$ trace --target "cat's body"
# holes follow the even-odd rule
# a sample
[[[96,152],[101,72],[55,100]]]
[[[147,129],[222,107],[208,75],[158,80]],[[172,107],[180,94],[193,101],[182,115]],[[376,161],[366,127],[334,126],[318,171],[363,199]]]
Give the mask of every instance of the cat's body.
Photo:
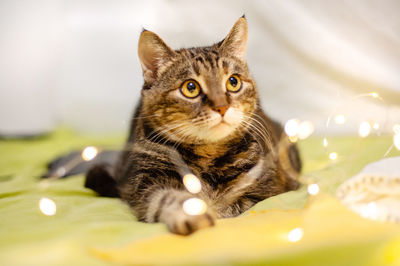
[[[249,72],[244,58],[247,38],[247,24],[245,18],[240,18],[236,23],[227,37],[220,43],[208,47],[172,50],[154,33],[143,30],[139,43],[139,56],[142,65],[145,83],[142,92],[142,97],[134,115],[127,144],[113,170],[112,176],[117,186],[120,196],[131,206],[139,220],[147,222],[164,222],[170,231],[181,234],[188,234],[200,228],[212,225],[215,218],[220,218],[236,216],[263,199],[298,188],[296,179],[301,167],[296,146],[289,142],[280,125],[268,118],[260,108],[256,86]],[[198,177],[202,185],[201,191],[195,196],[205,201],[208,207],[207,212],[201,215],[188,215],[182,209],[183,202],[194,196],[185,189],[182,179],[188,172]],[[102,174],[98,170],[89,172],[88,177],[92,179]]]

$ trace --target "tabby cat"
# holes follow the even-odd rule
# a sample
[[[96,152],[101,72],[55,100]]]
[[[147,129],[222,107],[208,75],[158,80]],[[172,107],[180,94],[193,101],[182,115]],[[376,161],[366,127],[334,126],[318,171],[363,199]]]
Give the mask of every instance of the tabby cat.
[[[111,195],[117,194],[131,206],[138,219],[145,222],[163,222],[171,232],[185,235],[214,224],[215,219],[236,216],[245,211],[261,200],[297,188],[299,184],[297,178],[301,165],[296,146],[288,141],[280,125],[266,116],[260,107],[256,85],[249,72],[245,58],[247,37],[247,23],[245,17],[240,17],[224,40],[211,46],[176,50],[171,49],[161,38],[151,31],[143,30],[139,39],[138,52],[143,72],[144,82],[140,102],[133,117],[128,140],[125,148],[121,153],[118,161],[113,169],[98,165],[88,172],[86,186],[96,190],[101,194],[107,196],[108,192],[104,189],[104,184],[110,186]],[[208,210],[202,215],[190,215],[183,212],[182,203],[195,195],[188,192],[183,185],[182,176],[186,173],[191,173],[198,177],[202,185],[202,191],[196,195],[208,204]],[[99,189],[99,183],[103,182],[103,190]],[[111,187],[115,185],[117,190]]]

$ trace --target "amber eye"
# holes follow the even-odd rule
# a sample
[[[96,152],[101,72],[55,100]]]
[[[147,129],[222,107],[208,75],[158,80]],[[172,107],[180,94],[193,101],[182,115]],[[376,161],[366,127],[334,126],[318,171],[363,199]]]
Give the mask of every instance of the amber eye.
[[[184,82],[180,89],[181,92],[185,97],[190,98],[194,98],[200,95],[201,91],[200,85],[194,80],[188,80]]]
[[[226,83],[226,87],[229,92],[237,92],[242,88],[242,84],[241,80],[238,75],[235,74],[230,77],[229,78]]]

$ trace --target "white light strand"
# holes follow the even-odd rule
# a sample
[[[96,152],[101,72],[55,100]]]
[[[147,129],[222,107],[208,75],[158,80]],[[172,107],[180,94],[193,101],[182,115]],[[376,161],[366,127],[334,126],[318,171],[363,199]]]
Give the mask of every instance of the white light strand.
[[[359,127],[359,132],[358,130],[360,137],[364,138],[368,136],[371,132],[371,125],[368,121],[365,121],[361,122],[361,123]]]
[[[284,130],[286,134],[291,142],[296,142],[300,139],[305,139],[312,135],[314,131],[314,124],[310,121],[301,121],[297,119],[291,119],[286,122],[284,126]]]
[[[315,183],[313,184],[308,185],[308,186],[307,190],[310,195],[317,195],[319,193],[320,189],[318,185],[318,184]]]
[[[183,178],[183,182],[186,188],[190,193],[195,194],[199,193],[201,191],[202,187],[200,180],[194,175],[192,174],[186,174]]]
[[[288,233],[288,240],[291,242],[297,242],[301,240],[303,236],[303,229],[301,228],[296,228],[292,230]]]
[[[57,208],[55,202],[48,198],[44,197],[40,199],[39,204],[39,208],[41,212],[45,215],[50,216],[55,215],[56,213]]]
[[[339,114],[335,116],[334,119],[335,123],[339,125],[341,125],[345,123],[346,121],[346,119],[344,115],[340,114]]]
[[[207,211],[207,207],[206,203],[202,200],[198,198],[190,198],[183,202],[183,210],[186,214],[194,216],[195,215],[199,215],[203,214]]]
[[[97,148],[92,146],[87,146],[82,152],[82,159],[86,161],[89,161],[93,159],[97,156],[98,152]]]
[[[299,129],[300,121],[297,119],[289,119],[285,124],[284,128],[285,132],[289,137],[293,137],[297,135],[299,131]]]
[[[332,160],[336,160],[338,158],[338,154],[336,152],[332,152],[329,154],[329,158]]]

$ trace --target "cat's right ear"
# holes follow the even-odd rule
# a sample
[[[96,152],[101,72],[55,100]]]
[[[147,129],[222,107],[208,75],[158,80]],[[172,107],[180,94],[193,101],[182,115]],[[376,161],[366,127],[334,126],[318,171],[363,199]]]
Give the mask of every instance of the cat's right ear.
[[[147,30],[143,30],[140,36],[138,47],[138,53],[143,72],[143,76],[146,83],[152,83],[157,77],[159,73],[161,68],[177,54],[165,44],[165,43],[159,36],[152,32]]]

